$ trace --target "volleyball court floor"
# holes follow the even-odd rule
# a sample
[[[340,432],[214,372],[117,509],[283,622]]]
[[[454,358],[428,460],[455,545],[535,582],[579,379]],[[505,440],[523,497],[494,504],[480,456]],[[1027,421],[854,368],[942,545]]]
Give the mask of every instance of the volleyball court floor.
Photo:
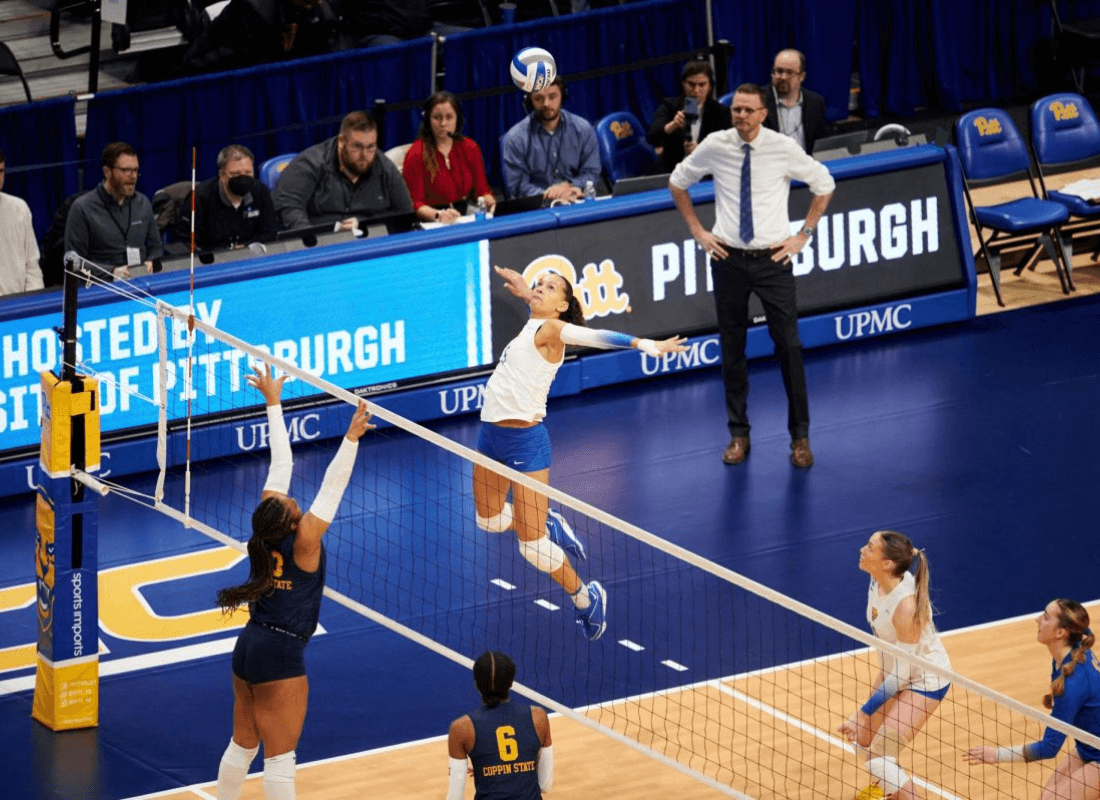
[[[753,451],[744,465],[727,468],[719,459],[727,440],[720,378],[716,368],[551,401],[547,422],[554,448],[552,482],[556,487],[694,552],[861,628],[867,578],[856,567],[858,549],[876,528],[905,531],[930,557],[938,625],[943,631],[1036,612],[1055,595],[1090,600],[1100,597],[1096,540],[1100,524],[1100,422],[1100,296],[988,316],[953,325],[806,353],[816,464],[806,472],[789,465],[785,399],[778,369],[768,358],[750,364]],[[26,496],[0,504],[0,730],[3,757],[0,798],[121,798],[212,782],[231,727],[230,636],[172,630],[161,639],[122,612],[104,635],[99,728],[55,735],[31,719],[34,607],[33,502]],[[310,708],[298,754],[299,764],[438,736],[476,701],[468,670],[326,600],[319,634],[309,646]],[[142,590],[147,606],[164,617],[207,613],[227,566],[205,537],[110,495],[103,501],[100,529],[101,594],[185,573]],[[605,563],[599,576],[609,588],[609,633],[592,645],[577,636],[562,659],[587,658],[593,670],[612,664],[625,623],[640,624],[624,607],[639,601],[628,570]],[[472,447],[476,440],[475,416],[433,423],[434,430]],[[680,590],[650,602],[699,607]],[[668,628],[659,633],[671,642],[683,632]]]

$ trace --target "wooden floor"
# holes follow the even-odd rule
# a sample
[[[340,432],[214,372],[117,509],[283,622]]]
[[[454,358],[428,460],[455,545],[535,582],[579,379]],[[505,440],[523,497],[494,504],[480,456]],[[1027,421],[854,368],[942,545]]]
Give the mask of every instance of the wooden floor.
[[[628,735],[646,739],[650,745],[753,798],[849,798],[850,788],[866,778],[860,759],[834,732],[839,725],[863,695],[874,669],[873,655],[859,653],[825,662],[812,662],[765,675],[747,676],[588,711],[588,715]],[[1012,715],[999,710],[994,722],[990,704],[956,686],[902,758],[902,764],[923,782],[922,796],[961,797],[973,800],[1011,799],[1036,796],[1054,763],[969,767],[960,757],[966,749],[979,743],[1017,744],[1039,738],[1042,727],[1029,720],[1023,734],[1008,732]],[[552,719],[556,770],[552,797],[702,800],[730,796],[570,719],[555,715]],[[298,795],[333,800],[358,800],[362,798],[439,798],[445,793],[447,765],[445,737],[406,746],[298,767]],[[1048,689],[1048,652],[1035,641],[1035,616],[944,635],[955,671],[1042,712],[1041,697]],[[158,796],[170,800],[191,800],[214,795],[213,784]],[[263,800],[262,779],[258,775],[248,780],[241,800]],[[1094,620],[1100,612],[1100,602],[1088,606]],[[473,798],[472,781],[468,781],[466,798]],[[985,727],[988,739],[974,732]],[[720,750],[703,756],[708,747]]]

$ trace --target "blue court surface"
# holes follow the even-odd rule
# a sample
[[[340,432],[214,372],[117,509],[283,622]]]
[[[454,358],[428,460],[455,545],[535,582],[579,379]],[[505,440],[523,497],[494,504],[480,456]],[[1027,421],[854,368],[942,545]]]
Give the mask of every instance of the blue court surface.
[[[808,471],[794,470],[787,460],[786,405],[778,368],[768,358],[751,363],[752,451],[745,465],[727,468],[719,459],[727,440],[721,382],[716,368],[552,401],[547,421],[554,449],[552,482],[558,488],[717,563],[861,628],[867,578],[857,570],[857,550],[878,527],[902,530],[929,553],[938,625],[943,631],[1038,611],[1055,595],[1090,601],[1100,596],[1096,543],[1100,513],[1100,297],[1085,297],[863,343],[806,352],[816,464]],[[1,798],[126,798],[213,780],[231,728],[230,637],[180,634],[151,645],[131,618],[104,625],[99,728],[56,734],[30,719],[32,668],[0,670],[0,737],[4,759]],[[320,619],[325,631],[309,645],[310,708],[298,753],[299,763],[440,735],[471,702],[469,671],[327,600]],[[585,567],[597,572],[612,596],[608,636],[592,645],[575,635],[531,636],[515,646],[560,648],[563,663],[602,672],[605,700],[618,691],[616,638],[623,635],[692,659],[696,678],[708,672],[706,647],[684,654],[679,639],[683,615],[723,605],[723,586],[705,577],[652,581],[611,558]],[[101,505],[100,569],[124,576],[129,564],[150,575],[175,556],[209,556],[210,540],[110,495]],[[34,582],[34,504],[27,495],[0,505],[0,598]],[[216,583],[201,575],[149,588],[145,600],[163,615],[209,610]],[[479,638],[464,628],[468,609],[489,603],[487,589],[451,588],[454,617],[427,609],[401,608],[407,619],[435,615],[425,626],[453,632],[456,646]],[[34,641],[34,603],[0,613],[0,657]],[[441,434],[473,447],[478,423],[473,415],[432,425]],[[250,474],[224,479],[253,491],[262,478]],[[500,536],[488,541],[486,558],[514,543]],[[675,573],[675,565],[653,559],[652,575]],[[477,618],[509,617],[507,602]],[[660,688],[661,674],[632,676]],[[558,694],[569,701],[567,674],[562,674]]]

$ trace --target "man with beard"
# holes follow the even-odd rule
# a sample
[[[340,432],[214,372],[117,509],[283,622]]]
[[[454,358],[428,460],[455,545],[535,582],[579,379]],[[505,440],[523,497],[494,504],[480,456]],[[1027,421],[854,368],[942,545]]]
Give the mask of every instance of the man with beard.
[[[241,145],[231,144],[221,150],[217,156],[218,175],[197,185],[195,196],[195,216],[194,225],[196,250],[242,247],[256,241],[271,241],[279,227],[271,193],[265,185],[254,178],[254,156],[249,149]],[[191,226],[191,199],[189,194],[180,207],[175,229],[176,242],[189,242]]]
[[[400,172],[390,158],[378,157],[377,128],[373,118],[365,112],[357,111],[345,115],[338,135],[303,151],[283,170],[273,196],[274,204],[284,228],[291,230],[332,223],[335,230],[355,230],[360,219],[387,214],[413,211],[413,204]]]
[[[808,153],[812,153],[814,142],[828,133],[825,118],[825,102],[822,96],[802,86],[806,73],[806,62],[804,54],[795,49],[786,49],[777,54],[773,63],[771,86],[767,94],[767,116],[764,121],[764,126],[791,137]]]
[[[97,187],[81,196],[73,203],[66,220],[65,235],[65,252],[73,252],[104,270],[94,270],[101,278],[130,277],[130,267],[142,265],[151,270],[153,261],[163,254],[163,245],[150,200],[143,194],[136,191],[139,161],[135,150],[126,142],[114,142],[106,146],[100,156],[104,180]]]
[[[601,172],[598,144],[592,124],[580,117],[569,113],[562,108],[566,93],[565,83],[560,74],[548,87],[525,96],[529,114],[506,133],[503,143],[503,165],[506,191],[510,197],[524,197],[540,195],[547,201],[561,200],[570,201],[582,198],[586,182],[598,183]]]

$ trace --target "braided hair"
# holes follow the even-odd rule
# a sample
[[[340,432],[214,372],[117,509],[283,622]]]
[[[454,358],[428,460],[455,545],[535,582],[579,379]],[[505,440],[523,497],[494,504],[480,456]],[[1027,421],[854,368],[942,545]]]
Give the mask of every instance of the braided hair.
[[[884,556],[895,565],[894,573],[895,577],[902,577],[916,561],[914,574],[916,593],[916,620],[918,627],[922,632],[927,624],[931,621],[933,610],[930,598],[930,569],[924,550],[915,548],[910,539],[900,532],[889,530],[878,531],[880,537]]]
[[[514,662],[505,654],[494,651],[486,651],[475,662],[473,668],[475,683],[486,707],[493,708],[508,700],[510,688],[514,680],[516,669]]]
[[[1087,610],[1077,602],[1071,599],[1061,598],[1054,601],[1058,607],[1058,626],[1067,631],[1067,641],[1071,648],[1070,658],[1061,668],[1058,676],[1052,683],[1050,693],[1044,696],[1043,703],[1047,709],[1052,709],[1054,698],[1063,696],[1065,680],[1073,674],[1078,664],[1083,664],[1096,639],[1090,629],[1090,619]]]
[[[237,586],[222,589],[217,592],[217,603],[226,614],[243,604],[251,603],[270,592],[274,583],[274,568],[271,553],[272,546],[294,532],[297,520],[293,504],[282,494],[262,499],[252,514],[252,534],[247,545],[250,563],[250,575],[246,582]]]

